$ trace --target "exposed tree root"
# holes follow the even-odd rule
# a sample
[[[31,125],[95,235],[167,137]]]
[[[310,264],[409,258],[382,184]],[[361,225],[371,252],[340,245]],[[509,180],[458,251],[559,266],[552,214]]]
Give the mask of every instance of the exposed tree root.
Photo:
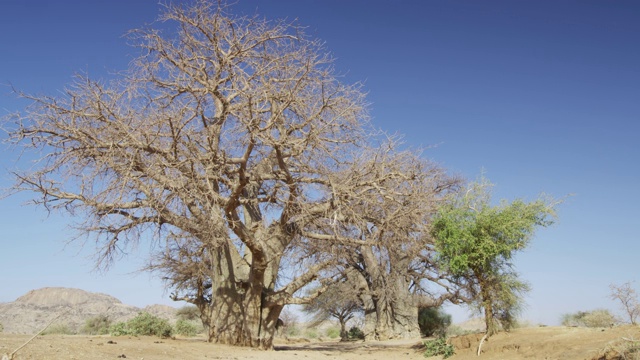
[[[481,352],[481,349],[484,342],[487,338],[488,337],[488,333],[485,333],[485,334],[482,338],[479,344],[477,352],[477,356],[480,356]]]

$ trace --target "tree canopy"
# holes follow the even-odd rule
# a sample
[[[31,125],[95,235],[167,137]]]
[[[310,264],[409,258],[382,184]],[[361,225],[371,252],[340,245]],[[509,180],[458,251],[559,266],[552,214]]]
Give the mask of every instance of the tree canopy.
[[[339,261],[359,247],[377,246],[380,238],[392,245],[393,237],[368,236],[393,233],[395,220],[411,216],[418,219],[411,231],[395,232],[398,249],[416,240],[428,213],[404,206],[409,198],[424,199],[425,209],[433,210],[431,202],[455,182],[443,175],[443,170],[408,151],[398,151],[393,140],[382,136],[368,124],[364,93],[359,84],[342,84],[332,65],[332,58],[318,40],[310,39],[296,24],[233,15],[224,3],[204,0],[182,5],[168,5],[160,20],[175,27],[149,28],[131,31],[129,39],[141,52],[127,70],[106,81],[80,76],[59,96],[19,94],[33,103],[24,111],[2,119],[11,143],[32,154],[43,154],[39,161],[24,170],[16,170],[14,190],[34,193],[33,202],[48,209],[72,214],[80,231],[96,238],[98,266],[108,266],[119,254],[146,242],[151,252],[147,269],[161,274],[173,292],[171,297],[197,305],[211,341],[271,349],[278,317],[284,305],[307,303],[340,275]],[[305,295],[303,287],[315,285],[319,291]]]
[[[519,280],[512,266],[512,259],[517,252],[526,248],[534,235],[537,227],[545,227],[553,224],[554,203],[543,199],[527,202],[520,200],[509,202],[503,201],[498,205],[491,205],[490,183],[483,181],[470,184],[465,192],[440,208],[433,224],[433,233],[436,240],[436,248],[440,261],[455,277],[462,281],[467,292],[478,308],[484,310],[487,333],[491,336],[496,330],[496,320],[507,328],[515,320],[514,316],[521,304],[521,293],[528,291],[528,285]]]

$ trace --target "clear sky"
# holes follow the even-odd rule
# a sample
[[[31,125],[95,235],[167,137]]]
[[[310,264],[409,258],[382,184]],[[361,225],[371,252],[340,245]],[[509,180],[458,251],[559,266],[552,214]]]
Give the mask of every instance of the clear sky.
[[[321,38],[336,58],[336,67],[346,82],[364,81],[374,124],[389,132],[404,134],[407,145],[430,147],[424,154],[457,174],[473,180],[483,171],[495,185],[495,198],[533,198],[544,192],[560,198],[573,193],[560,207],[558,224],[537,234],[530,248],[517,258],[517,268],[534,289],[527,298],[526,320],[555,325],[562,313],[599,308],[618,309],[608,297],[608,284],[638,280],[640,241],[640,3],[633,1],[470,1],[284,0],[272,1],[238,0],[234,10],[244,15],[258,13],[269,18],[298,19],[312,37]],[[128,30],[152,22],[162,9],[156,0],[122,0],[100,1],[74,0],[3,0],[0,4],[0,108],[0,114],[16,111],[25,105],[10,94],[9,83],[24,91],[54,95],[68,83],[75,72],[87,72],[91,77],[107,79],[113,71],[125,69],[135,51],[122,36]],[[12,301],[29,290],[47,286],[64,286],[111,294],[126,303],[139,306],[155,303],[173,304],[159,281],[150,275],[133,273],[144,259],[145,248],[130,253],[105,274],[92,272],[92,243],[64,245],[69,238],[69,218],[46,214],[42,209],[20,206],[29,197],[20,194],[0,201],[0,302]],[[16,167],[15,156],[4,148],[0,163],[0,188],[11,186],[7,170]],[[456,320],[463,320],[466,311],[452,309]]]

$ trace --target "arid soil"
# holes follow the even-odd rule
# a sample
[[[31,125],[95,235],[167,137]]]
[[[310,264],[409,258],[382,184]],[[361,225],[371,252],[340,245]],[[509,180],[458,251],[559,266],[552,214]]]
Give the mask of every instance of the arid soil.
[[[336,342],[288,342],[284,340],[277,341],[276,350],[264,351],[210,344],[200,339],[162,339],[151,337],[122,337],[70,335],[47,335],[38,337],[16,354],[15,360],[28,359],[117,359],[122,358],[139,360],[144,359],[166,360],[173,359],[256,359],[278,360],[299,359],[315,360],[344,359],[377,359],[381,360],[402,359],[425,359],[421,341],[357,342],[342,343]],[[609,329],[597,329],[554,327],[520,329],[496,335],[483,345],[481,359],[603,359],[604,350],[616,346],[617,342],[640,338],[640,327],[622,326]],[[453,339],[453,344],[459,347],[451,360],[478,359],[476,353],[479,337],[472,335]],[[0,355],[9,353],[29,339],[28,335],[0,334]],[[614,359],[610,350],[608,359]],[[428,359],[441,359],[438,355]]]

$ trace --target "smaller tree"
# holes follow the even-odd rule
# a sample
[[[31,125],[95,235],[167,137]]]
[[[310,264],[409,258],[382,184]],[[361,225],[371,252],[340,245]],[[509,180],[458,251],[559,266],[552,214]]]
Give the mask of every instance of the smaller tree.
[[[510,203],[504,202],[497,206],[491,206],[490,184],[484,180],[473,184],[460,196],[441,207],[434,219],[433,234],[436,241],[436,250],[442,266],[450,272],[457,283],[472,301],[471,305],[484,313],[487,336],[491,336],[498,331],[498,324],[507,330],[515,323],[515,319],[522,306],[522,294],[530,289],[528,285],[518,279],[517,273],[513,270],[512,261],[515,253],[527,247],[537,227],[550,225],[554,204],[541,200],[528,203],[518,199]]]
[[[632,287],[630,281],[621,285],[611,284],[610,287],[611,291],[610,298],[613,300],[619,300],[625,312],[628,317],[629,321],[632,325],[637,325],[637,319],[640,314],[640,305],[636,291]]]
[[[349,339],[349,334],[347,330],[347,322],[353,318],[362,308],[354,286],[348,282],[341,282],[333,285],[320,295],[309,303],[304,305],[303,311],[313,314],[312,324],[318,324],[332,317],[338,320],[340,327],[340,333],[341,341],[345,341]]]
[[[431,336],[444,337],[448,328],[451,324],[451,315],[447,314],[439,307],[420,307],[418,314],[418,322],[420,330],[423,335],[428,337]]]

